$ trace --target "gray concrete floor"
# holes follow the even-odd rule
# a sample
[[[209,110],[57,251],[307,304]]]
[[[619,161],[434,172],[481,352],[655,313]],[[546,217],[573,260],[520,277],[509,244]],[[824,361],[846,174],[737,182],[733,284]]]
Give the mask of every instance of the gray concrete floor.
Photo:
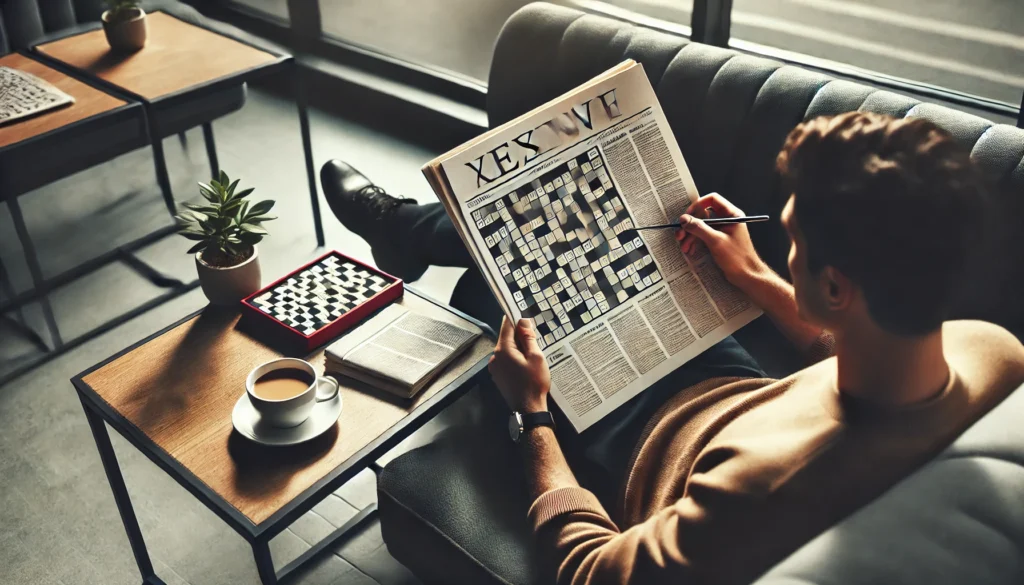
[[[69,377],[206,304],[198,289],[149,312],[7,384],[0,388],[0,585],[138,585],[140,579],[90,433]],[[46,274],[53,274],[169,223],[154,177],[149,149],[138,151],[28,194],[20,200]],[[257,190],[256,196],[276,199],[279,220],[267,225],[271,233],[259,250],[267,282],[312,257],[316,251],[297,120],[293,104],[259,90],[251,90],[246,108],[214,124],[223,169]],[[114,445],[158,574],[170,585],[211,585],[259,583],[247,543],[124,440],[114,434]],[[389,189],[425,201],[435,200],[418,168],[436,154],[328,114],[313,111],[312,128],[317,169],[329,158],[345,158]],[[113,265],[54,293],[53,299],[62,331],[69,337],[160,294],[159,290],[121,265]],[[303,584],[413,584],[417,580],[386,553],[376,521],[322,558],[298,583]],[[376,498],[374,476],[369,472],[358,476],[273,541],[272,548],[278,567],[289,561]],[[178,200],[196,199],[195,182],[209,175],[200,131],[193,130],[184,148],[175,137],[164,141]],[[145,250],[139,255],[158,268],[183,280],[195,277],[184,239],[172,236]],[[0,254],[18,290],[27,289],[29,280],[6,206],[0,208]],[[328,246],[371,261],[367,244],[341,226],[324,207]],[[35,350],[0,325],[0,371],[14,367]],[[455,405],[388,456],[420,444],[472,406],[472,394]],[[460,270],[431,268],[417,286],[438,298],[447,299]],[[38,307],[29,307],[26,318],[38,330],[43,330]]]

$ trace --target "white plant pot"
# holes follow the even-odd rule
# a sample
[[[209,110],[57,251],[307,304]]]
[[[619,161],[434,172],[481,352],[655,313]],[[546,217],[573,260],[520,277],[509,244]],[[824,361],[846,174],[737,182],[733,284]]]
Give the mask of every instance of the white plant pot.
[[[143,48],[147,39],[147,28],[146,13],[139,7],[134,17],[126,21],[110,22],[111,11],[107,10],[103,13],[101,18],[104,30],[108,43],[113,50],[124,52],[134,52]]]
[[[213,305],[232,305],[237,303],[242,299],[259,290],[261,286],[261,272],[258,257],[258,249],[254,246],[252,256],[240,264],[230,267],[223,268],[207,264],[201,257],[202,252],[195,253],[195,261],[202,291]]]

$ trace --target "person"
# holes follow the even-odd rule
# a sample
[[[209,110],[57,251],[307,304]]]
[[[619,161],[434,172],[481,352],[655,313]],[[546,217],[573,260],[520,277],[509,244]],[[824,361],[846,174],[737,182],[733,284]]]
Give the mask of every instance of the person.
[[[720,217],[744,214],[720,194],[701,196],[682,217],[678,238],[684,255],[704,245],[730,282],[749,296],[812,364],[781,380],[766,379],[754,360],[730,338],[705,353],[571,441],[544,425],[525,431],[518,446],[532,505],[526,511],[549,574],[560,584],[691,583],[748,583],[800,546],[878,496],[938,453],[1024,381],[1024,346],[999,326],[977,321],[947,321],[956,286],[976,233],[971,212],[983,202],[984,186],[969,157],[949,135],[928,121],[853,112],[804,122],[791,131],[776,161],[788,199],[780,217],[791,242],[788,264],[792,284],[777,274],[758,256],[745,224],[712,229],[700,219],[707,207]],[[447,232],[455,230],[436,209],[394,201],[375,223],[379,240],[370,242],[379,261],[405,263],[404,270],[438,259],[469,265],[468,253]],[[504,320],[489,370],[509,408],[520,413],[546,412],[549,407],[550,375],[531,323]],[[610,500],[597,486],[576,480],[587,460],[613,474],[618,496]],[[433,234],[410,249],[397,240],[422,237]],[[351,204],[381,197],[377,192],[351,198]],[[562,444],[583,443],[579,465],[574,450]]]

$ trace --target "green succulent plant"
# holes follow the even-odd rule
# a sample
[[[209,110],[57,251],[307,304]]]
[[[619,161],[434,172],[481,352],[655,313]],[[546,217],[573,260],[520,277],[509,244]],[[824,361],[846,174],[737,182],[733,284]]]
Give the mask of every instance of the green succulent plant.
[[[133,9],[139,9],[141,2],[137,0],[106,0],[106,4],[110,12],[110,20],[115,21],[123,19],[129,19],[135,16]]]
[[[275,204],[273,200],[265,200],[251,205],[247,197],[253,192],[254,188],[237,191],[239,180],[232,181],[223,170],[217,180],[211,180],[209,184],[199,183],[199,190],[206,203],[202,204],[184,203],[187,210],[176,217],[180,223],[180,235],[197,243],[188,250],[189,254],[202,252],[201,259],[208,264],[224,267],[237,264],[252,256],[254,246],[268,234],[261,224],[277,218],[268,214]]]

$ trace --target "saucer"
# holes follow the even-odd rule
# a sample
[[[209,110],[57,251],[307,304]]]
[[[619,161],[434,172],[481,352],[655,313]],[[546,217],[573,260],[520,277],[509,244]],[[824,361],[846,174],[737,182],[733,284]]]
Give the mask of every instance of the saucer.
[[[258,443],[273,446],[283,446],[299,444],[313,439],[330,430],[336,423],[342,411],[342,399],[340,393],[330,400],[315,404],[311,414],[303,423],[291,428],[275,427],[260,421],[260,415],[251,404],[246,392],[237,401],[232,413],[232,422],[235,429],[244,437]]]

